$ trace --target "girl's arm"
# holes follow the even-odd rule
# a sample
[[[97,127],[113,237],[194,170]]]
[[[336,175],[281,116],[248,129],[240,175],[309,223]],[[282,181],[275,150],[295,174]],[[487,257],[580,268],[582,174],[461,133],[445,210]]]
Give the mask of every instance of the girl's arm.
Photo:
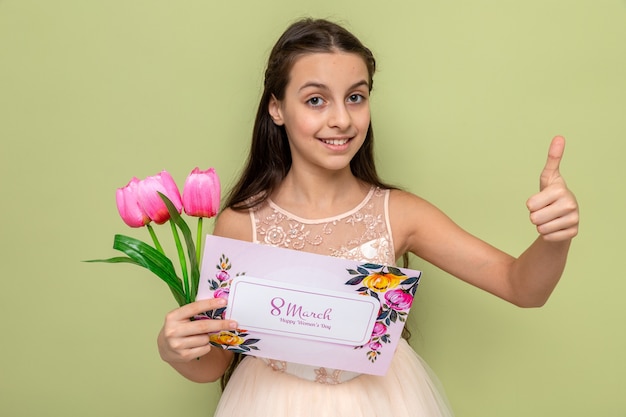
[[[522,255],[516,259],[464,231],[440,211],[429,203],[409,193],[394,190],[390,203],[390,214],[392,221],[392,231],[398,255],[408,250],[457,277],[519,306],[530,307],[543,305],[558,282],[564,268],[571,239],[578,233],[578,207],[575,197],[567,187],[559,172],[559,165],[564,149],[564,138],[557,137],[552,141],[547,162],[541,175],[540,192],[529,199],[527,203],[532,223],[536,225],[539,236]]]
[[[232,352],[219,348],[214,348],[209,342],[209,334],[236,328],[236,322],[231,320],[203,320],[191,321],[190,318],[198,314],[225,306],[225,299],[210,299],[197,301],[181,307],[167,314],[164,324],[157,338],[158,349],[162,359],[167,362],[183,376],[195,382],[212,382],[219,379],[225,372],[233,358]],[[219,217],[215,226],[214,235],[249,241],[251,239],[252,231],[250,220],[247,214],[226,209]]]

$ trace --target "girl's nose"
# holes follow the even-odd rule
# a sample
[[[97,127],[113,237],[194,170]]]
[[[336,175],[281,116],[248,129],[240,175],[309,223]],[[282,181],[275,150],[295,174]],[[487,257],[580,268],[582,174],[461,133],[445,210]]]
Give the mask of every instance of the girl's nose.
[[[351,116],[344,103],[341,104],[333,105],[331,109],[330,109],[328,121],[329,127],[338,128],[341,130],[345,130],[350,127],[351,123]]]

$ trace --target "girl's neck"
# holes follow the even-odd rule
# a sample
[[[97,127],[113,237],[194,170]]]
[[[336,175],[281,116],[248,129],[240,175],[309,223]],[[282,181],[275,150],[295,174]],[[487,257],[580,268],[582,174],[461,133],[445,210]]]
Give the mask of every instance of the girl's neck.
[[[371,187],[356,178],[349,169],[338,172],[334,172],[323,175],[313,175],[291,170],[271,197],[274,202],[286,210],[304,218],[322,218],[331,217],[349,210],[361,202]]]

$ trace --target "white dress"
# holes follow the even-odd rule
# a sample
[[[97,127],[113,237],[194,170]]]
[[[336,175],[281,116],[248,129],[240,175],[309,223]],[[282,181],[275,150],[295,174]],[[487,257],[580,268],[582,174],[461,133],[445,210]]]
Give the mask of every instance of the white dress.
[[[380,417],[384,416],[403,417],[428,417],[453,416],[432,372],[403,338],[398,345],[388,372],[385,376],[362,375],[344,371],[264,359],[248,356],[239,364],[222,395],[215,416],[222,417],[266,416],[270,417]],[[300,218],[282,209],[270,200],[250,211],[253,228],[253,242],[361,261],[394,265],[395,257],[388,212],[389,191],[373,187],[363,201],[352,210],[331,218],[312,220]]]

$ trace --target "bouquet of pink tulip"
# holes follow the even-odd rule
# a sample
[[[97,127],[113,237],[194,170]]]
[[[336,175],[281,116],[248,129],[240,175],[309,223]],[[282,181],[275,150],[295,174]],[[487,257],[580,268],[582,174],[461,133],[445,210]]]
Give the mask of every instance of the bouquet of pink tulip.
[[[154,243],[154,247],[132,237],[115,234],[113,248],[122,252],[127,256],[99,260],[93,260],[88,262],[129,263],[146,268],[162,279],[169,287],[180,307],[195,300],[197,293],[200,275],[199,270],[202,240],[202,219],[216,216],[219,209],[221,188],[218,176],[213,168],[203,171],[195,168],[186,179],[182,197],[172,177],[167,171],[139,180],[135,177],[124,187],[118,189],[116,193],[116,202],[120,216],[127,225],[134,228],[146,226]],[[150,223],[162,224],[169,221],[176,246],[182,274],[182,279],[178,277],[172,261],[167,257]],[[183,209],[188,216],[198,217],[197,238],[195,244],[189,227],[181,215]],[[187,251],[186,257],[179,233],[179,229],[183,236]]]

